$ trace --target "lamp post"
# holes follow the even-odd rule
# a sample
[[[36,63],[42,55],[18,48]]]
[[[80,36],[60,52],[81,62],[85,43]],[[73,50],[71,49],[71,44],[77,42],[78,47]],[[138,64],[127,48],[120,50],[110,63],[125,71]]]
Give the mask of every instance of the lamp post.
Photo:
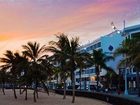
[[[118,30],[115,26],[113,22],[111,22],[111,25],[114,30],[117,31],[118,34],[120,34],[126,38],[127,38],[125,31],[125,19],[123,22],[124,27],[123,31]],[[125,83],[125,89],[124,94],[127,95],[128,95],[127,81],[127,69],[128,71],[127,65],[127,61],[125,64],[125,77],[124,75]],[[127,55],[125,53],[125,59],[127,59]]]

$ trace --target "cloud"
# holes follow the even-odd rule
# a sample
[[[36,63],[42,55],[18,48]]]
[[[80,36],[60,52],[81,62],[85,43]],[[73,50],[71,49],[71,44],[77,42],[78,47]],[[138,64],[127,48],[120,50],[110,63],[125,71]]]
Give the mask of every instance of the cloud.
[[[6,35],[10,38],[16,39],[20,39],[37,38],[47,36],[48,38],[53,34],[57,33],[58,32],[76,32],[76,30],[79,34],[80,32],[84,31],[84,33],[92,33],[93,30],[95,34],[95,36],[105,32],[110,29],[108,29],[111,21],[113,21],[117,22],[117,25],[123,21],[123,19],[126,19],[130,21],[135,18],[136,15],[130,15],[134,13],[135,13],[135,9],[137,8],[137,15],[139,12],[138,0],[122,0],[124,1],[118,0],[101,0],[103,1],[97,0],[73,0],[69,1],[65,0],[15,0],[5,0],[5,2],[0,2],[0,14],[1,12],[0,21],[1,25],[0,26],[0,35]],[[3,38],[3,40],[8,40],[8,38]]]

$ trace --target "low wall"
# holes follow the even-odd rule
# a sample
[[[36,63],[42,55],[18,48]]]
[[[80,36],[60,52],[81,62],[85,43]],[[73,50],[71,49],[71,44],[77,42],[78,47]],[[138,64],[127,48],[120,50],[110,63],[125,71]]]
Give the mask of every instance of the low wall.
[[[97,99],[110,103],[114,105],[140,105],[140,102],[135,101],[124,97],[118,96],[113,95],[105,93],[93,92],[80,91],[76,91],[75,94],[77,96],[85,97]],[[60,90],[55,90],[55,92],[59,94],[63,94],[63,90],[58,89]],[[66,91],[67,96],[68,95],[72,95],[72,91],[71,90],[67,90],[69,91]]]

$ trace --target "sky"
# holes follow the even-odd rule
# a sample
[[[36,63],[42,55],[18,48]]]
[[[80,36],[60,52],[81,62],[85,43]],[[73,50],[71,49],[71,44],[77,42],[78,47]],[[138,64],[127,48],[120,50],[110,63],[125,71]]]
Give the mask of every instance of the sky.
[[[6,49],[7,50],[11,50],[13,51],[21,49],[21,45],[25,44],[29,41],[36,41],[42,44],[48,44],[49,41],[54,40],[56,39],[54,35],[61,32],[66,34],[70,37],[74,37],[76,36],[80,38],[80,44],[84,44],[92,41],[99,37],[107,34],[113,31],[110,24],[113,20],[114,23],[118,29],[122,29],[123,27],[123,20],[127,21],[126,22],[126,26],[137,25],[135,24],[140,24],[140,0],[0,0],[0,55],[4,53]]]

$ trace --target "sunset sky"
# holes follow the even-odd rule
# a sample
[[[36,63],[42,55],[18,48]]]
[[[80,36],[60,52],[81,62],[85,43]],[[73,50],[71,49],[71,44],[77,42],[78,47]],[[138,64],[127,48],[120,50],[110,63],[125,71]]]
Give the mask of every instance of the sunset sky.
[[[123,28],[123,20],[127,21],[126,22],[126,26],[129,26],[133,25],[140,24],[140,0],[0,0],[0,55],[7,49],[13,50],[18,49],[19,49],[21,45],[26,43],[29,41],[37,41],[41,43],[42,44],[46,44],[51,40],[55,39],[54,34],[58,34],[56,33],[61,32],[67,33],[70,37],[73,36],[79,36],[80,38],[80,43],[84,44],[97,38],[97,37],[105,35],[113,31],[110,24],[113,21],[118,28],[121,29]]]

